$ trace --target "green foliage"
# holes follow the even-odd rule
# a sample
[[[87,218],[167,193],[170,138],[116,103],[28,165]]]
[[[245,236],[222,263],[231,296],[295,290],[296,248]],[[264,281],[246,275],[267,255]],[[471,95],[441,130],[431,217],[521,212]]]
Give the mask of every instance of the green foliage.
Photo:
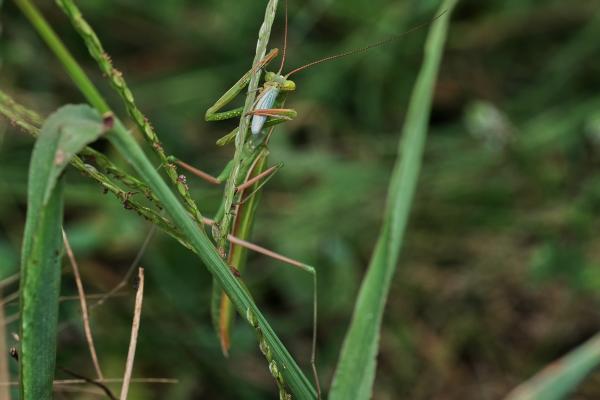
[[[600,334],[597,334],[582,345],[578,347],[560,359],[555,361],[531,379],[520,385],[506,397],[506,400],[535,400],[539,399],[550,400],[558,400],[563,399],[575,389],[587,375],[597,367],[600,363]]]
[[[58,309],[58,300],[60,288],[62,241],[63,189],[61,174],[72,157],[107,130],[102,118],[92,109],[87,106],[65,106],[48,118],[42,129],[32,153],[28,188],[27,217],[22,249],[21,294],[20,390],[23,399],[51,399],[52,395],[56,352]]]
[[[352,322],[346,335],[334,377],[329,398],[333,400],[338,399],[368,399],[372,397],[373,384],[375,379],[376,359],[379,348],[380,326],[393,274],[396,268],[418,180],[425,145],[433,93],[445,43],[450,16],[457,0],[447,0],[440,5],[439,13],[446,13],[431,28],[425,47],[425,58],[412,95],[405,124],[402,131],[402,139],[399,146],[400,157],[395,165],[389,187],[386,211],[382,228],[366,275],[362,283],[355,306]]]
[[[537,371],[594,335],[600,322],[596,312],[600,285],[597,228],[600,222],[598,55],[598,0],[547,1],[464,1],[457,7],[433,100],[431,120],[419,183],[382,323],[373,398],[499,399]],[[318,367],[325,390],[332,376],[359,287],[381,227],[388,180],[396,156],[398,128],[405,119],[407,101],[420,65],[425,29],[382,48],[307,70],[297,75],[297,90],[286,104],[298,110],[298,118],[275,131],[270,144],[270,160],[286,164],[262,191],[252,241],[319,267],[319,308]],[[154,236],[141,261],[147,273],[144,314],[136,361],[136,376],[177,378],[177,385],[133,384],[130,399],[263,399],[277,396],[251,327],[240,323],[232,333],[233,351],[224,360],[208,320],[211,277],[193,252],[183,251],[180,244],[189,245],[148,188],[109,143],[94,144],[103,161],[85,150],[65,172],[66,229],[82,266],[84,283],[90,294],[104,293],[118,283],[143,243],[150,224],[137,215],[160,224],[163,232]],[[77,2],[117,68],[123,71],[138,106],[149,118],[167,153],[212,173],[222,170],[234,151],[214,146],[215,141],[236,126],[232,123],[207,124],[202,121],[204,110],[250,66],[266,2],[208,0],[204,2],[112,0]],[[434,16],[439,1],[350,0],[290,1],[287,71],[310,61],[398,34]],[[83,101],[50,51],[11,1],[2,3],[2,90],[44,115],[63,104]],[[312,291],[308,276],[251,253],[244,279],[257,304],[300,365],[308,372]],[[17,269],[26,198],[27,165],[33,140],[19,130],[34,134],[42,121],[7,106],[0,96],[0,109],[12,124],[0,117],[0,268],[4,278]],[[121,375],[129,332],[132,287],[127,285],[121,294],[90,310],[101,363],[107,378]],[[67,17],[51,2],[36,2],[116,113],[121,116],[119,94],[113,92]],[[77,303],[64,300],[60,310],[58,363],[88,376],[93,375],[85,348]],[[187,176],[190,193],[203,215],[214,216],[223,192]],[[12,279],[2,282],[7,333],[18,331],[17,286]],[[599,398],[599,382],[592,376],[579,382],[572,398]],[[269,47],[283,47],[283,20],[280,6]],[[63,279],[61,295],[77,295],[68,272]],[[155,169],[170,180],[160,159],[147,152]],[[10,379],[16,380],[18,363],[9,359]],[[121,122],[132,130],[137,120]]]

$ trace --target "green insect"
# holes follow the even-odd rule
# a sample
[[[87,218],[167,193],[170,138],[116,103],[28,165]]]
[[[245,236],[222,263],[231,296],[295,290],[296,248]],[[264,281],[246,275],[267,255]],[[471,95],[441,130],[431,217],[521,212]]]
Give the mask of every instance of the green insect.
[[[276,254],[245,241],[250,235],[261,187],[281,167],[280,163],[267,169],[267,160],[269,153],[267,145],[274,126],[292,120],[297,116],[297,111],[283,107],[288,94],[296,90],[296,83],[289,79],[292,75],[321,63],[356,54],[387,44],[436,20],[440,15],[401,34],[364,47],[313,61],[284,74],[282,72],[285,64],[287,45],[287,2],[286,0],[284,42],[281,62],[277,72],[265,72],[264,82],[251,110],[248,114],[252,116],[249,132],[251,139],[245,141],[235,185],[235,201],[231,201],[232,209],[227,209],[225,198],[216,214],[213,225],[213,236],[218,243],[218,239],[227,236],[230,240],[229,248],[222,250],[222,255],[231,267],[234,274],[238,275],[244,267],[247,249],[251,248],[307,271],[313,275],[314,294],[313,309],[313,341],[311,363],[320,399],[320,387],[317,376],[315,362],[317,309],[316,290],[316,273],[313,267]],[[272,49],[260,62],[247,72],[206,111],[205,121],[219,121],[243,117],[244,107],[221,111],[229,104],[248,86],[252,74],[265,67],[279,55],[278,49]],[[219,336],[224,354],[228,353],[230,346],[230,331],[234,315],[234,308],[222,289],[215,283],[211,310],[215,327]],[[183,167],[214,184],[222,183],[231,176],[233,167],[233,160],[216,179],[180,161],[176,161]],[[218,145],[224,145],[234,140],[239,133],[237,128],[217,141]]]
[[[277,72],[265,72],[263,87],[259,89],[259,93],[252,110],[248,113],[253,116],[250,130],[254,136],[260,135],[263,129],[294,119],[298,115],[295,110],[283,107],[288,93],[296,90],[296,83],[288,78],[301,71],[322,63],[365,52],[377,47],[383,46],[425,26],[440,18],[445,12],[438,15],[428,22],[416,26],[401,34],[372,44],[361,48],[334,55],[321,58],[294,69],[286,74],[282,74],[286,59],[287,41],[287,2],[286,2],[284,43],[281,63]],[[268,53],[260,62],[244,75],[211,106],[205,113],[205,120],[210,122],[242,117],[243,107],[221,112],[220,110],[236,98],[248,84],[252,73],[267,66],[280,52],[275,48]],[[237,133],[237,128],[217,142],[222,145],[234,138]]]

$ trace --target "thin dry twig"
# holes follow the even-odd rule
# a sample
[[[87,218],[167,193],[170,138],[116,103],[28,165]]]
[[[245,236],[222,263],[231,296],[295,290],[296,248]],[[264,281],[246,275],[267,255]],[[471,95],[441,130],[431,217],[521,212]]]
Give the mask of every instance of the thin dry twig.
[[[96,293],[94,294],[88,294],[85,296],[87,300],[100,299],[106,296],[107,293]],[[59,302],[65,302],[69,301],[78,300],[80,296],[76,296],[72,295],[74,296],[60,296],[59,298]],[[126,293],[117,293],[110,296],[113,297],[123,297],[129,295]]]
[[[138,271],[138,277],[139,281],[135,301],[134,316],[132,324],[131,336],[123,382],[121,389],[120,400],[126,400],[128,393],[133,367],[137,343],[137,339],[139,331],[142,307],[144,287],[144,269],[140,267]]]
[[[139,383],[162,384],[175,384],[180,382],[176,379],[162,378],[134,378],[130,380],[130,383]],[[56,386],[65,385],[73,385],[88,384],[88,381],[81,379],[64,379],[62,380],[56,380],[52,383]],[[95,382],[110,384],[119,383],[123,382],[123,379],[119,378],[108,378],[101,380],[96,380]],[[5,386],[18,386],[20,382],[16,381],[11,381],[9,382],[0,382],[0,387]]]
[[[0,301],[0,306],[4,306],[13,302],[19,299],[20,294],[20,290],[14,291],[16,292],[11,293],[5,297]],[[1,291],[1,287],[0,289]]]
[[[109,298],[115,295],[121,289],[126,286],[133,272],[138,265],[156,231],[156,225],[152,225],[141,247],[136,256],[130,265],[126,273],[121,281],[95,303],[90,306],[91,310],[101,305]]]
[[[116,400],[116,398],[110,389],[103,383],[93,379],[86,377],[75,372],[69,370],[63,367],[59,367],[62,371],[76,378],[81,379],[97,387],[103,391],[111,400]]]
[[[104,377],[101,370],[96,351],[93,339],[92,331],[90,326],[89,319],[88,308],[84,289],[80,274],[78,265],[67,237],[66,232],[62,230],[64,244],[66,252],[71,264],[73,271],[77,287],[81,308],[84,330],[88,346],[92,360],[98,379],[103,379]]]
[[[18,300],[19,295],[20,291],[12,293],[3,300],[0,300],[0,306],[9,305]],[[99,299],[106,297],[108,293],[103,293],[86,294],[85,298],[88,300]],[[70,296],[68,295],[58,297],[60,302],[64,302],[77,300],[81,299],[79,295],[74,295]],[[127,293],[115,293],[109,297],[118,297],[127,296]]]
[[[4,326],[6,326],[14,322],[19,320],[20,316],[20,313],[17,312],[17,313],[11,315],[5,318],[3,324],[4,322]]]
[[[127,293],[113,293],[112,291],[109,293],[104,293],[94,294],[86,296],[86,298],[91,299],[97,299],[99,298],[103,300],[107,300],[108,298],[112,298],[118,296],[125,296]],[[17,312],[8,316],[4,321],[4,326],[11,324],[16,321],[18,321],[20,317],[20,313]],[[58,302],[77,300],[79,300],[79,296],[63,296],[58,298]],[[90,309],[93,309],[94,306],[101,305],[97,303],[91,306]]]
[[[103,390],[94,388],[75,387],[63,385],[52,388],[56,392],[63,392],[83,394],[92,395],[106,399],[106,394]]]
[[[19,280],[20,274],[18,273],[16,273],[0,281],[0,288],[3,288],[16,282]]]

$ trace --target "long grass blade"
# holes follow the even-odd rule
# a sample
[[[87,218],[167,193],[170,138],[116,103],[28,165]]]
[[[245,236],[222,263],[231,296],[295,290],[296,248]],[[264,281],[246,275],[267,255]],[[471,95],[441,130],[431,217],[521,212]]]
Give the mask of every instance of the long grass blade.
[[[62,192],[62,180],[56,184],[45,206],[34,208],[29,208],[23,246],[21,292],[21,345],[19,362],[20,372],[20,398],[45,400],[52,398],[52,392],[56,353],[56,341],[58,317],[58,301],[60,285],[60,266],[62,246],[61,229],[63,211]],[[36,203],[30,199],[29,204]]]
[[[62,247],[62,237],[61,233],[63,209],[62,194],[62,172],[72,157],[85,146],[95,140],[107,130],[107,126],[96,111],[87,106],[66,106],[52,115],[43,126],[33,151],[29,171],[27,215],[22,251],[21,291],[21,334],[20,367],[20,391],[22,399],[43,400],[52,398],[52,384],[54,376],[60,281],[60,266]]]
[[[523,383],[513,390],[506,398],[506,400],[558,400],[564,398],[577,387],[588,374],[600,364],[600,333],[598,333],[582,345],[578,347],[558,360],[550,364],[529,380]]]
[[[230,336],[235,314],[230,300],[225,294],[219,284],[215,281],[211,301],[211,310],[221,345],[222,352],[227,355],[231,346]],[[233,223],[232,230],[232,235],[243,240],[249,239],[252,229],[260,195],[260,191],[253,195],[243,204],[237,206],[235,212],[236,216]],[[247,248],[231,243],[227,257],[228,264],[237,269],[240,274],[244,272],[247,255]],[[257,158],[255,167],[250,172],[247,178],[249,179],[260,174],[264,170],[267,160],[268,152]],[[242,191],[242,197],[257,190],[260,186],[260,182],[257,182],[246,191]]]
[[[361,286],[350,327],[346,335],[334,377],[329,399],[334,400],[371,398],[376,366],[380,327],[384,308],[393,274],[395,270],[418,178],[425,142],[433,92],[445,42],[451,11],[457,0],[446,0],[442,3],[439,13],[446,12],[430,29],[425,49],[425,59],[413,91],[399,147],[400,158],[396,162],[390,183],[385,218],[368,271]]]

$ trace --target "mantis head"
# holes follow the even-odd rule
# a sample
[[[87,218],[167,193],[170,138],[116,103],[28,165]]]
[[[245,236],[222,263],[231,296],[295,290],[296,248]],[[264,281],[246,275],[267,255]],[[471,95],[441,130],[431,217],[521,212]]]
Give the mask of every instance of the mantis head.
[[[296,89],[296,85],[294,81],[286,79],[286,76],[272,72],[265,72],[265,82],[278,86],[281,91],[293,91]]]

